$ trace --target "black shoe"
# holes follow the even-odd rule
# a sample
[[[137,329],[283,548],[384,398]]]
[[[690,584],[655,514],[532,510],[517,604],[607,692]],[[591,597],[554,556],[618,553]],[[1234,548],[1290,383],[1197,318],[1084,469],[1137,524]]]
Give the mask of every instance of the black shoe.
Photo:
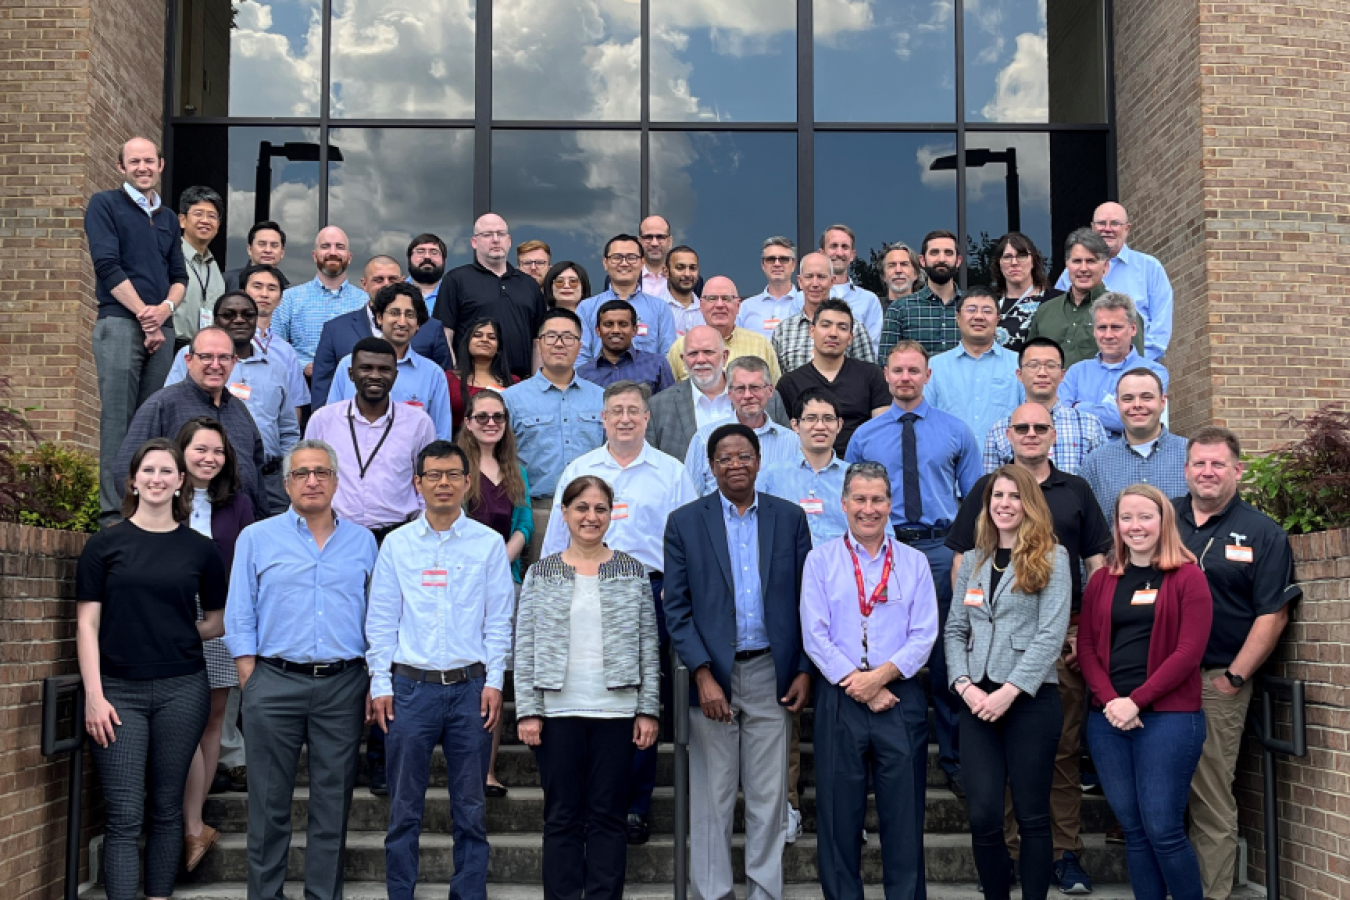
[[[1017,861],[1009,858],[1009,889],[1015,888],[1017,884]],[[978,892],[983,893],[986,891],[982,882],[977,873],[977,882],[976,887]]]
[[[959,773],[947,775],[947,787],[957,798],[964,801],[966,798],[966,793]]]
[[[238,766],[228,770],[228,774],[230,782],[230,789],[232,792],[247,793],[247,771],[246,766]]]
[[[215,795],[231,791],[232,787],[231,779],[228,773],[218,771],[209,788],[209,794]]]
[[[650,834],[650,827],[647,821],[641,815],[634,813],[629,813],[627,817],[627,844],[632,845],[640,845],[648,842]]]
[[[389,792],[387,784],[387,779],[385,765],[381,763],[373,766],[370,772],[369,787],[370,792],[374,795],[381,796],[387,796]]]

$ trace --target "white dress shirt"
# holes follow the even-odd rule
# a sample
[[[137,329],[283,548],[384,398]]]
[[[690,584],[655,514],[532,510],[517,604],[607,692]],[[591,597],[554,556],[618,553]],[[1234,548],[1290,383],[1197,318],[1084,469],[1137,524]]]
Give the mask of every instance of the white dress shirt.
[[[722,392],[711,397],[705,394],[695,386],[691,386],[691,391],[693,398],[695,422],[698,429],[702,429],[710,425],[728,422],[733,418],[734,412],[724,385]]]

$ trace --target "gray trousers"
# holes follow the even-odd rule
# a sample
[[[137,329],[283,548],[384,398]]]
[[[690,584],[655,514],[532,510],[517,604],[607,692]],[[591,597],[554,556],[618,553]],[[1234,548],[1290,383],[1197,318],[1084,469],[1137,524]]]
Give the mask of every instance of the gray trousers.
[[[285,488],[284,480],[279,470],[263,477],[264,485],[269,501],[269,515],[274,516],[286,512],[291,502]]]
[[[731,851],[734,812],[738,783],[745,797],[745,862],[748,900],[780,899],[783,893],[782,859],[787,831],[787,776],[791,715],[779,704],[773,655],[766,655],[733,665],[730,698],[732,723],[710,721],[696,705],[690,711],[690,746],[691,848],[690,887],[696,900],[732,900],[734,894]]]
[[[173,362],[173,333],[171,329],[164,330],[166,340],[154,354],[149,354],[144,347],[144,333],[137,319],[108,317],[96,320],[92,344],[100,396],[100,496],[101,518],[115,517],[122,503],[115,486],[124,482],[128,473],[115,471],[115,463],[135,412],[155,392],[162,388]]]
[[[356,776],[359,743],[364,730],[365,700],[369,684],[366,668],[358,666],[325,679],[284,672],[259,661],[241,693],[248,781],[248,900],[282,900],[292,828],[291,807],[301,746],[308,745],[310,796],[305,863],[305,897],[309,900],[340,900],[343,892],[343,860],[348,817]]]
[[[227,770],[246,765],[243,736],[237,724],[241,702],[240,688],[232,687],[229,692],[221,738],[221,746],[218,767]]]

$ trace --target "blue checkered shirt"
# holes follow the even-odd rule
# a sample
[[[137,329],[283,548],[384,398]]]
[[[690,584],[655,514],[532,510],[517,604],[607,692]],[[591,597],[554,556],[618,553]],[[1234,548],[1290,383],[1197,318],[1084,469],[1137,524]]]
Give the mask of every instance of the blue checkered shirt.
[[[1056,433],[1056,441],[1050,451],[1049,458],[1062,472],[1079,475],[1084,461],[1091,452],[1109,441],[1102,423],[1090,413],[1058,401],[1051,411]],[[983,458],[984,472],[988,474],[1014,459],[1013,449],[1006,434],[1012,418],[1009,414],[997,421],[989,430],[984,441]]]
[[[327,289],[317,277],[311,281],[288,288],[283,294],[282,300],[274,313],[271,324],[272,333],[286,341],[293,347],[302,366],[313,363],[323,326],[333,318],[360,309],[368,304],[369,298],[364,290],[346,280],[337,291]]]
[[[1086,460],[1079,475],[1088,481],[1108,522],[1114,527],[1114,515],[1117,499],[1124,488],[1139,483],[1146,483],[1158,488],[1170,499],[1176,499],[1187,495],[1188,490],[1185,479],[1187,440],[1164,428],[1148,456],[1143,456],[1123,439],[1109,442],[1092,453]]]

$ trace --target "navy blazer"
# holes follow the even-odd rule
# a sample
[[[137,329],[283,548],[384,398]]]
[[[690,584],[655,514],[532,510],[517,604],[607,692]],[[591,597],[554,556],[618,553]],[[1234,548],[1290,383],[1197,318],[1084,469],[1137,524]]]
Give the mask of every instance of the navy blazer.
[[[672,644],[691,673],[706,664],[730,701],[732,669],[737,635],[733,580],[720,490],[675,510],[668,518],[664,546],[664,612]],[[765,621],[777,676],[778,699],[784,697],[795,675],[813,670],[803,649],[799,605],[805,559],[813,547],[807,520],[800,506],[763,493],[758,494],[759,559]],[[696,685],[691,685],[691,702],[698,703]]]
[[[359,340],[372,336],[367,307],[362,308],[339,316],[324,324],[314,359],[311,386],[312,407],[315,411],[325,405],[339,362],[350,353]],[[446,369],[452,365],[450,349],[444,334],[444,327],[438,319],[432,317],[415,334],[411,343],[411,349]]]

